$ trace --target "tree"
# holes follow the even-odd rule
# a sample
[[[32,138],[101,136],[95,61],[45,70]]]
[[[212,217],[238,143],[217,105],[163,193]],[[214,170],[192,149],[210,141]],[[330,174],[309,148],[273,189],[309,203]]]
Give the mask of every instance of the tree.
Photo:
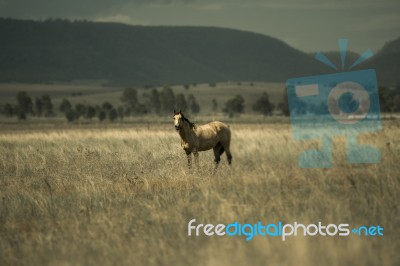
[[[36,116],[45,116],[47,117],[52,116],[54,115],[53,110],[53,105],[51,101],[51,99],[49,95],[44,95],[41,97],[36,97],[35,100],[34,108],[34,112]]]
[[[380,104],[380,108],[381,112],[393,112],[395,108],[394,104],[394,100],[393,93],[390,89],[386,87],[381,86],[378,88],[379,100]]]
[[[87,106],[86,111],[86,113],[85,118],[90,119],[91,119],[96,116],[96,110],[95,108],[91,106]]]
[[[108,116],[109,120],[112,121],[116,120],[118,117],[118,113],[116,109],[114,108],[113,108],[109,111]]]
[[[96,114],[100,113],[99,112],[103,110],[99,105],[95,105],[95,107],[94,107],[96,111]]]
[[[196,99],[194,99],[191,104],[190,106],[190,110],[192,114],[198,114],[200,111],[200,106],[197,102]]]
[[[103,109],[108,112],[112,109],[113,109],[113,105],[110,103],[106,101],[106,102],[103,103],[102,108]]]
[[[149,104],[150,109],[156,113],[157,114],[159,114],[160,110],[160,99],[158,89],[157,91],[154,87],[150,92],[149,99],[148,98]]]
[[[106,112],[103,110],[102,110],[98,112],[98,117],[99,121],[102,121],[106,119]]]
[[[82,104],[79,103],[75,105],[75,109],[76,119],[80,119],[78,118],[83,117],[85,116],[87,111],[86,110],[86,106]]]
[[[164,87],[160,94],[160,106],[161,112],[165,113],[163,114],[171,113],[174,108],[175,104],[175,96],[173,90],[169,87]]]
[[[133,109],[131,114],[134,115],[140,116],[148,113],[149,111],[146,105],[145,104],[139,103],[134,110]]]
[[[50,116],[54,116],[53,108],[53,104],[52,104],[50,96],[46,94],[47,95],[43,95],[41,99],[43,111],[44,116],[48,117]]]
[[[7,117],[13,117],[16,113],[16,107],[15,107],[12,105],[8,103],[7,103],[3,106],[2,111],[3,115]]]
[[[190,109],[190,111],[192,114],[196,114],[200,112],[200,106],[197,101],[194,95],[193,94],[189,94],[188,97],[188,105]]]
[[[245,102],[244,98],[240,95],[236,95],[235,97],[230,99],[225,103],[225,108],[224,106],[223,112],[229,115],[230,119],[231,118],[244,112],[244,102]]]
[[[122,120],[124,117],[124,110],[123,106],[118,106],[117,111],[119,119]]]
[[[400,94],[396,95],[395,94],[393,102],[394,104],[394,110],[395,112],[399,112],[400,110]]]
[[[218,110],[218,104],[217,100],[213,98],[212,101],[212,110],[215,114]]]
[[[18,120],[26,120],[27,116],[26,118],[26,113],[22,111],[19,109],[17,113]]]
[[[278,108],[282,113],[283,115],[288,116],[289,116],[289,111],[288,98],[286,90],[287,91],[285,88],[285,92],[283,97],[283,101],[278,104]]]
[[[125,109],[124,107],[124,116],[129,116],[127,117],[131,116],[132,110],[130,108],[126,107]]]
[[[198,104],[196,99],[194,95],[193,94],[189,94],[188,97],[188,106],[190,110],[190,111],[192,114],[196,114],[200,112],[200,105]]]
[[[304,115],[308,112],[312,112],[312,110],[316,107],[298,98],[294,98],[292,103],[291,106],[291,112],[298,115]]]
[[[270,102],[269,97],[269,96],[265,91],[261,96],[255,103],[252,107],[253,109],[253,111],[263,114],[264,116],[271,115],[274,109],[274,105]]]
[[[35,98],[34,111],[35,115],[40,117],[41,116],[43,115],[43,105],[42,100],[38,97]]]
[[[33,112],[33,105],[32,100],[27,94],[25,91],[21,91],[19,92],[18,92],[16,97],[17,99],[19,113],[18,115],[19,119],[26,119],[26,114],[32,114]]]
[[[181,93],[177,95],[175,101],[175,109],[180,110],[183,112],[186,112],[188,108],[188,107],[185,97],[182,93]]]
[[[135,109],[138,103],[138,101],[137,90],[134,88],[126,88],[123,92],[121,99],[121,100],[128,108]]]
[[[394,90],[394,94],[396,95],[400,95],[400,79],[396,81],[396,85]]]
[[[72,109],[68,109],[64,112],[65,114],[65,116],[68,122],[73,122],[76,118],[77,117],[76,112]]]
[[[63,113],[67,112],[67,111],[72,109],[72,105],[71,104],[67,99],[63,99],[59,107],[59,110]]]

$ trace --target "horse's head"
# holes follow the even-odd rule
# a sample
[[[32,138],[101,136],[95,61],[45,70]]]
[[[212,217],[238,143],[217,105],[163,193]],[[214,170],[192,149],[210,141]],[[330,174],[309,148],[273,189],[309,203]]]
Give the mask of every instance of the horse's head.
[[[179,112],[178,112],[174,110],[174,117],[173,115],[174,125],[176,130],[180,130],[182,126],[183,120],[183,115],[180,109]]]

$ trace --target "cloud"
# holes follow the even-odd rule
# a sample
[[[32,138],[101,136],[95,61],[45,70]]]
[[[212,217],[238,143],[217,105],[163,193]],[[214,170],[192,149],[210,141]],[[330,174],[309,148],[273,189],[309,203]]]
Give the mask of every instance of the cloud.
[[[223,9],[223,5],[221,4],[214,4],[210,3],[210,4],[203,5],[198,8],[200,10],[213,11],[217,11]]]
[[[361,32],[368,32],[386,30],[399,29],[400,21],[399,15],[397,13],[395,14],[381,14],[378,16],[371,17],[366,19],[362,22],[350,25],[349,24],[348,30],[350,31]]]
[[[23,18],[24,17],[32,18],[39,17],[60,17],[64,18],[73,17],[90,17],[102,14],[116,14],[120,13],[127,7],[134,7],[138,8],[160,6],[172,6],[184,4],[193,6],[193,8],[200,10],[215,11],[223,9],[227,7],[232,7],[280,9],[295,9],[299,10],[306,9],[337,9],[358,8],[362,9],[399,7],[400,3],[398,0],[333,0],[249,0],[247,1],[237,0],[144,0],[0,0],[0,16]]]
[[[92,16],[101,13],[114,13],[122,9],[128,5],[145,6],[151,4],[156,4],[167,5],[177,3],[189,3],[195,0],[0,0],[0,16],[13,17],[21,18],[22,17],[30,18],[41,17],[64,17],[62,18],[75,17]]]
[[[131,17],[131,16],[121,14],[117,14],[115,15],[106,16],[100,17],[96,17],[94,20],[94,21],[99,22],[114,22],[127,24],[136,25],[150,25],[150,22],[146,21],[137,20]]]
[[[231,3],[236,3],[241,5],[245,7],[251,7],[256,6],[269,8],[274,9],[299,9],[297,10],[306,9],[331,9],[329,10],[342,9],[354,8],[363,9],[373,8],[392,7],[399,7],[399,0],[382,0],[378,1],[374,0],[313,0],[261,0],[257,1],[257,0],[245,2],[238,2],[234,0],[224,0]]]

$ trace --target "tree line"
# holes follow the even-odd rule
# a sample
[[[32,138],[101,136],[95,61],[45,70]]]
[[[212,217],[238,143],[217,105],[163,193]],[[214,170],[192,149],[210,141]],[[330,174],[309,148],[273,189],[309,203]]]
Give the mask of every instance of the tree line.
[[[110,102],[106,101],[99,105],[94,105],[78,103],[74,105],[67,99],[63,99],[57,110],[62,113],[69,122],[81,119],[91,120],[96,118],[100,121],[108,120],[110,121],[121,120],[125,117],[135,116],[139,116],[147,114],[164,115],[170,114],[173,109],[180,109],[183,113],[196,114],[200,113],[200,106],[193,94],[184,95],[183,93],[175,94],[171,87],[165,87],[159,91],[155,87],[142,94],[143,102],[139,101],[138,92],[135,88],[125,88],[121,97],[121,105],[117,106],[113,106]],[[7,117],[16,117],[20,120],[25,120],[28,116],[43,117],[53,117],[56,113],[50,96],[46,94],[40,97],[31,98],[25,91],[17,92],[16,98],[17,104],[6,103],[0,107],[0,112]],[[260,96],[252,106],[252,110],[265,116],[269,116],[276,112],[288,116],[289,114],[287,95],[284,95],[282,102],[275,106],[270,99],[268,93],[264,92]],[[379,95],[381,112],[400,112],[400,87],[394,90],[384,87],[379,87]],[[240,95],[236,95],[225,102],[221,111],[231,118],[243,114],[245,109],[245,99]],[[212,99],[212,112],[217,113],[219,105],[217,99]],[[322,113],[318,111],[319,106],[314,106],[318,113]]]
[[[181,93],[175,95],[172,88],[165,87],[160,91],[154,88],[143,94],[144,101],[140,103],[137,89],[133,88],[125,88],[120,99],[122,104],[115,106],[107,101],[100,105],[94,105],[79,103],[73,105],[69,100],[64,98],[58,107],[58,111],[62,113],[69,122],[81,119],[91,120],[96,117],[99,121],[109,120],[114,121],[118,119],[122,120],[124,117],[145,115],[146,114],[154,114],[158,115],[169,114],[174,109],[180,109],[184,112],[194,114],[200,113],[200,106],[197,101],[196,97],[192,94],[185,95]],[[6,117],[16,117],[20,120],[25,120],[28,116],[43,117],[54,117],[56,112],[50,96],[46,94],[40,97],[31,98],[25,91],[19,91],[16,96],[17,104],[6,103],[0,107],[1,113]]]
[[[97,117],[99,121],[107,120],[114,121],[117,119],[121,120],[125,117],[138,116],[149,114],[154,114],[158,115],[169,114],[174,108],[177,109],[194,114],[199,113],[200,107],[194,95],[190,94],[186,97],[182,93],[175,95],[171,87],[164,87],[160,92],[153,87],[148,94],[147,92],[143,94],[144,102],[140,102],[137,89],[133,88],[127,88],[124,90],[120,99],[122,104],[115,108],[111,103],[107,101],[100,105],[93,106],[81,104],[76,104],[74,109],[68,100],[64,99],[60,105],[60,110],[70,122],[81,118],[90,119]]]
[[[138,116],[149,114],[163,115],[170,114],[172,109],[178,109],[185,113],[196,114],[200,113],[200,106],[196,98],[193,94],[184,95],[183,93],[175,94],[172,88],[165,87],[160,91],[154,88],[143,94],[143,102],[139,101],[137,88],[126,88],[123,92],[121,98],[121,105],[117,106],[113,106],[110,102],[106,101],[99,105],[94,105],[79,103],[73,105],[69,100],[64,98],[58,107],[58,111],[64,115],[66,119],[70,122],[82,119],[92,120],[96,118],[100,121],[108,120],[110,121],[121,120],[125,117]],[[2,114],[7,117],[16,117],[20,120],[25,120],[28,116],[43,117],[54,117],[56,113],[51,97],[47,94],[40,97],[31,98],[25,91],[20,91],[16,95],[17,104],[13,104],[7,103],[0,107]],[[225,102],[222,112],[230,117],[238,116],[244,112],[245,100],[241,95],[237,95]],[[258,99],[253,106],[253,111],[266,115],[272,115],[275,107],[270,101],[268,93],[263,93]],[[215,114],[218,110],[218,103],[216,99],[212,99],[212,110]]]
[[[235,116],[239,116],[240,114],[244,113],[245,104],[245,100],[242,95],[237,95],[232,98],[226,101],[222,112],[227,115],[231,118]],[[257,113],[259,113],[265,116],[269,116],[272,115],[275,109],[275,106],[270,100],[268,93],[264,92],[257,100],[252,106],[252,110]],[[216,103],[215,99],[213,99],[213,110]]]
[[[252,106],[252,110],[265,116],[273,115],[274,111],[289,117],[289,107],[287,94],[285,93],[281,102],[276,106],[270,101],[269,96],[265,91],[256,101]],[[378,89],[380,108],[381,113],[391,113],[400,112],[400,83],[394,90],[387,87],[381,86]],[[221,110],[230,117],[234,117],[243,113],[245,100],[241,95],[237,95],[229,100],[225,103],[225,107]],[[320,114],[328,114],[328,110],[326,104],[322,104],[318,106],[308,105],[307,107],[305,103],[295,105],[302,110],[293,110],[298,113],[304,113],[308,112]],[[213,100],[213,110],[216,103],[214,98]]]
[[[393,89],[383,86],[379,86],[378,91],[378,96],[375,92],[369,96],[371,97],[379,97],[379,108],[381,113],[400,113],[400,83]],[[296,97],[291,95],[296,101],[295,108],[291,111],[297,114],[304,114],[308,113],[319,114],[329,114],[330,111],[336,114],[346,110],[340,110],[336,103],[334,103],[334,100],[330,100],[326,103],[313,104],[307,103]],[[288,98],[285,93],[283,102],[279,103],[279,107],[284,115],[289,115]],[[341,97],[349,98],[344,102],[351,102],[353,106],[358,105],[352,101],[352,95],[344,95]],[[366,106],[367,105],[365,101],[361,101],[359,104],[362,106]],[[364,111],[359,110],[354,113],[356,114],[358,113],[360,114]],[[328,105],[332,107],[331,110],[328,110]]]
[[[46,94],[40,97],[35,97],[34,101],[25,91],[19,91],[16,96],[17,104],[13,104],[7,103],[1,106],[1,112],[4,116],[8,117],[12,117],[16,116],[19,120],[25,120],[27,117],[27,115],[31,115],[39,117],[51,117],[55,115],[53,109],[53,105],[50,96]]]

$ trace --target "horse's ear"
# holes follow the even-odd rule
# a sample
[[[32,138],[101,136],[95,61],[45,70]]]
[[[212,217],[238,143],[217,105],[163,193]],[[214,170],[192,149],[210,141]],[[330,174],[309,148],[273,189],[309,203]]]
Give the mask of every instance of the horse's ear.
[[[180,114],[182,114],[181,108],[179,111]]]
[[[176,114],[175,108],[173,112],[175,113],[173,114]]]

